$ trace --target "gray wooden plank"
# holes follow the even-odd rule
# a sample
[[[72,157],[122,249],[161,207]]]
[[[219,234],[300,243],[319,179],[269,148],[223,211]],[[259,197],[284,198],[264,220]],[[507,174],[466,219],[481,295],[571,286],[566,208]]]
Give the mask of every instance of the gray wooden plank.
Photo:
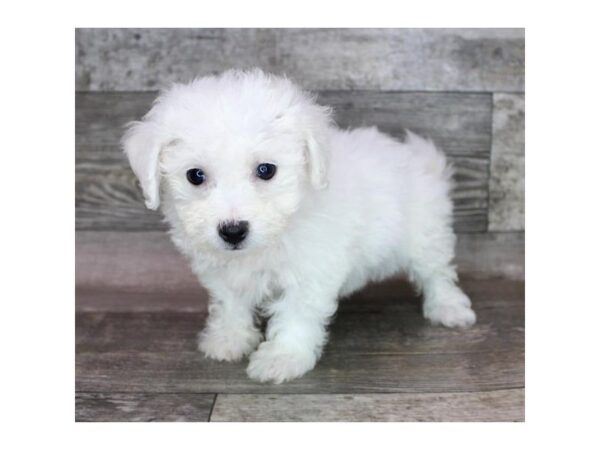
[[[78,390],[96,392],[297,393],[459,392],[519,388],[524,386],[524,334],[523,283],[500,280],[488,281],[472,281],[463,286],[473,300],[480,321],[473,328],[461,331],[429,326],[422,317],[416,296],[396,282],[369,289],[342,303],[330,330],[330,341],[316,369],[302,378],[283,385],[261,384],[248,379],[245,373],[246,362],[224,363],[205,359],[195,348],[195,337],[206,316],[202,313],[163,312],[151,313],[78,313],[76,323],[76,385]]]
[[[492,95],[481,93],[435,93],[413,92],[341,91],[318,91],[318,103],[333,106],[336,121],[342,128],[362,126],[378,126],[381,130],[399,138],[404,138],[406,128],[431,138],[449,155],[488,158],[490,152],[492,125]],[[149,109],[158,93],[154,92],[77,92],[76,97],[76,145],[78,150],[92,150],[114,155],[127,123],[133,120],[139,120]]]
[[[420,304],[408,283],[402,280],[394,280],[386,283],[375,284],[347,299],[343,300],[336,316],[330,342],[337,350],[349,350],[363,353],[374,352],[412,352],[406,344],[419,345],[419,352],[442,353],[460,348],[467,352],[481,352],[491,348],[505,350],[519,343],[522,337],[523,282],[487,281],[465,281],[462,288],[473,297],[479,315],[480,326],[459,332],[429,326],[420,315]],[[148,342],[154,342],[151,350],[157,352],[181,351],[195,352],[195,336],[202,326],[206,315],[207,296],[199,291],[196,300],[199,305],[197,311],[187,310],[136,311],[93,311],[77,312],[77,343],[79,352],[115,352],[148,351]],[[182,294],[146,293],[148,297],[162,298],[167,303],[171,297]],[[112,292],[127,301],[129,293]],[[382,319],[388,313],[394,317]]]
[[[505,422],[524,421],[524,388],[483,392],[394,394],[338,394],[300,395],[230,394],[218,395],[211,418],[215,422],[389,422]]]
[[[249,29],[77,29],[75,37],[76,51],[76,89],[81,90],[154,90],[175,81],[186,81],[195,77],[217,73],[232,68],[268,67],[274,50],[273,33],[268,30]]]
[[[88,287],[76,287],[76,308],[78,312],[92,312],[96,313],[107,312],[145,312],[169,312],[173,311],[193,313],[204,312],[208,309],[206,301],[208,294],[197,282],[193,289],[184,288],[179,290],[165,289],[161,286],[155,289],[143,285],[135,288],[124,289],[102,286]]]
[[[76,34],[76,86],[78,90],[154,90],[170,83],[234,68],[260,67],[267,71],[287,74],[312,89],[446,90],[473,91],[524,91],[524,29],[300,29],[77,29]]]
[[[322,92],[322,101],[338,109],[340,126],[378,125],[385,131],[402,138],[406,126],[432,138],[448,153],[450,162],[454,165],[456,186],[453,195],[455,206],[455,229],[460,232],[478,232],[487,230],[489,155],[491,136],[491,96],[484,94],[341,92]],[[146,210],[137,182],[118,146],[124,124],[142,116],[147,110],[156,93],[77,93],[76,100],[76,225],[79,230],[154,230],[166,228],[159,213]]]
[[[314,370],[300,378],[280,385],[262,384],[247,378],[245,371],[247,362],[228,363],[205,360],[198,352],[164,353],[147,352],[81,353],[77,356],[76,375],[76,389],[81,391],[124,392],[269,393],[349,393],[422,392],[451,392],[505,389],[523,387],[523,353],[518,351],[487,353],[401,354],[379,353],[360,354],[356,353],[338,354],[329,350]]]
[[[90,308],[94,310],[129,310],[143,308],[152,310],[175,309],[198,310],[201,306],[195,301],[195,296],[204,294],[184,257],[178,253],[164,231],[133,232],[94,231],[76,231],[76,285],[81,289],[85,289],[91,295],[78,297],[77,308]],[[472,278],[506,277],[519,280],[524,280],[524,233],[509,233],[458,234],[456,265],[462,277]],[[111,291],[134,294],[127,297],[127,302],[113,295]],[[143,296],[144,292],[155,292],[166,296],[167,301],[155,296]]]
[[[419,134],[432,138],[449,156],[479,156],[485,158],[489,156],[491,141],[491,124],[492,100],[490,94],[456,93],[351,91],[321,91],[318,96],[318,101],[323,104],[330,105],[334,108],[336,121],[344,128],[377,125],[380,130],[402,139],[407,128]]]
[[[191,271],[185,258],[176,250],[167,233],[160,231],[136,232],[92,231],[76,231],[76,283],[77,287],[104,288],[138,292],[145,286],[147,291],[175,292],[190,291],[198,288],[198,281]]]
[[[77,392],[76,396],[75,417],[77,422],[207,422],[215,399],[215,394],[175,394],[113,393],[87,393]]]
[[[489,232],[474,234],[457,234],[456,256],[455,260],[459,273],[464,276],[481,279],[489,277],[503,277],[511,279],[525,280],[525,232]]]
[[[142,284],[138,286],[119,287],[99,283],[95,285],[76,286],[76,307],[78,312],[100,313],[113,312],[127,313],[138,312],[146,312],[150,313],[167,312],[207,313],[208,292],[195,282],[190,286],[183,286],[178,289],[156,285]],[[464,275],[459,283],[464,290],[475,298],[485,298],[487,306],[491,302],[518,301],[522,301],[523,279],[506,280],[498,296],[488,288],[488,283],[494,283],[499,278],[484,279],[470,278]],[[401,277],[396,277],[384,281],[370,284],[354,295],[367,300],[373,299],[380,301],[386,299],[392,292],[394,300],[413,297],[414,293],[408,281]],[[350,301],[344,299],[344,304]]]
[[[525,102],[524,95],[494,93],[493,138],[491,159],[489,222],[490,230],[503,231],[524,230],[525,224]]]
[[[109,152],[99,151],[77,153],[76,158],[75,190],[76,222],[76,229],[81,230],[166,230],[168,227],[164,220],[161,212],[148,210],[145,205],[140,187],[125,157],[115,145]]]

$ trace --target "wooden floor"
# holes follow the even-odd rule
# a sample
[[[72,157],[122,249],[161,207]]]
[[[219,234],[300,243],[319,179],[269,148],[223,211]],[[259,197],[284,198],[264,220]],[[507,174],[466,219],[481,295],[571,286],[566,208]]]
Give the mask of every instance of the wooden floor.
[[[418,299],[405,282],[396,280],[372,286],[342,303],[331,327],[330,340],[317,367],[302,378],[282,385],[262,384],[248,379],[245,373],[246,363],[222,363],[205,359],[196,349],[196,335],[206,317],[206,297],[202,290],[170,293],[77,289],[77,302],[86,308],[79,308],[76,317],[76,421],[524,421],[524,285],[522,281],[496,280],[465,280],[461,284],[473,300],[478,317],[478,324],[469,330],[459,331],[430,326],[421,316]]]

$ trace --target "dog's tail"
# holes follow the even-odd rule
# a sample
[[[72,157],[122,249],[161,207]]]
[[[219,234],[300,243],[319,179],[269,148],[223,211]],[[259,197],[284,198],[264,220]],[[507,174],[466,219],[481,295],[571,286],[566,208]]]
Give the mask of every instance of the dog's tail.
[[[452,181],[454,170],[452,164],[449,163],[444,152],[437,148],[433,141],[422,137],[409,130],[406,130],[405,144],[411,149],[414,159],[424,175],[443,179],[452,185]]]

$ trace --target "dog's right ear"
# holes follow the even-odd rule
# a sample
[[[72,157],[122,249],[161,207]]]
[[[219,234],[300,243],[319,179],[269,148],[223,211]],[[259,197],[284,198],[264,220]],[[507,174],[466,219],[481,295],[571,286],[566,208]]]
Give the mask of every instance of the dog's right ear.
[[[129,123],[127,132],[122,140],[122,146],[128,158],[130,165],[140,184],[145,198],[146,207],[155,211],[160,204],[159,191],[160,184],[159,161],[159,156],[161,148],[161,143],[155,125],[151,122],[143,121]]]

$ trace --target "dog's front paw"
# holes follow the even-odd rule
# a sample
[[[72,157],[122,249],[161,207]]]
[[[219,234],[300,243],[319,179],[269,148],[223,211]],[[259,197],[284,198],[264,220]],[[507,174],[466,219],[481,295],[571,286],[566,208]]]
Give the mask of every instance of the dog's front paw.
[[[223,361],[238,361],[256,349],[262,339],[262,335],[257,329],[251,328],[241,330],[207,329],[198,334],[198,349],[204,353],[207,358]]]
[[[287,349],[273,341],[268,341],[261,344],[256,352],[251,355],[247,373],[250,378],[263,382],[273,382],[277,384],[299,377],[314,368],[317,360],[316,355],[311,351],[302,351]]]
[[[437,325],[441,325],[453,328],[466,328],[472,326],[476,321],[476,316],[470,305],[462,303],[436,303],[438,304],[426,305],[424,308],[424,317],[431,321],[432,324]]]

